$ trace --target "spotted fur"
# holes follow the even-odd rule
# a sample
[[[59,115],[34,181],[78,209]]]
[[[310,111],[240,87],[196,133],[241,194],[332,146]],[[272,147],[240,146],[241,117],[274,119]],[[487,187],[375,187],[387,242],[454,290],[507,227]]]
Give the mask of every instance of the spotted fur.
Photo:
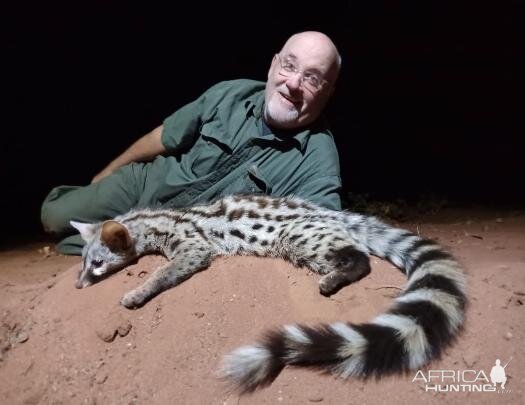
[[[290,325],[268,332],[258,343],[238,348],[225,357],[221,368],[223,375],[243,393],[251,392],[271,383],[285,366],[311,367],[345,378],[353,376],[366,378],[417,369],[440,355],[458,333],[464,321],[466,301],[464,274],[457,261],[434,242],[402,229],[393,228],[373,217],[328,210],[297,198],[274,198],[266,196],[230,196],[209,204],[183,209],[158,210],[148,209],[133,211],[101,224],[86,224],[72,223],[81,233],[87,243],[83,253],[84,264],[77,281],[77,288],[85,287],[124,267],[142,255],[160,252],[170,260],[167,264],[157,269],[145,283],[125,295],[120,302],[127,308],[139,307],[161,292],[178,284],[195,273],[208,267],[213,258],[219,255],[248,255],[283,258],[297,266],[304,266],[322,275],[319,282],[320,293],[330,295],[370,273],[369,254],[387,259],[407,275],[408,283],[389,310],[364,325],[341,322],[316,326]]]

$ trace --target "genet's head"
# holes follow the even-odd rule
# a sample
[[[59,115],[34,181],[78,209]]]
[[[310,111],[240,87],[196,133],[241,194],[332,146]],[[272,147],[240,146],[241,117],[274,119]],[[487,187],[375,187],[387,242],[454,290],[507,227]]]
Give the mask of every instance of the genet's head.
[[[71,225],[79,231],[81,236],[86,243],[83,250],[83,266],[79,273],[76,284],[76,288],[84,288],[101,280],[111,274],[123,268],[137,258],[133,242],[128,230],[124,225],[116,221],[106,221],[102,223],[94,224],[88,224],[70,221]]]
[[[274,56],[269,72],[265,92],[265,102],[264,119],[269,126],[276,129],[292,129],[309,125],[319,117],[333,92],[341,65],[341,58],[333,42],[323,33],[311,31],[296,34],[289,38],[279,53]]]

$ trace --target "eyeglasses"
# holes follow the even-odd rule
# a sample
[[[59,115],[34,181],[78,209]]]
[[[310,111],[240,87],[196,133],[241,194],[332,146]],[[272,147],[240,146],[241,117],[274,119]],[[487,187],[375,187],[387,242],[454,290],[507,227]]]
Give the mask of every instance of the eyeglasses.
[[[285,77],[290,77],[300,73],[301,83],[304,83],[305,87],[312,92],[316,92],[320,90],[329,82],[317,74],[312,72],[305,72],[298,69],[294,61],[288,58],[283,58],[280,54],[276,54],[280,64],[281,68],[279,74]]]

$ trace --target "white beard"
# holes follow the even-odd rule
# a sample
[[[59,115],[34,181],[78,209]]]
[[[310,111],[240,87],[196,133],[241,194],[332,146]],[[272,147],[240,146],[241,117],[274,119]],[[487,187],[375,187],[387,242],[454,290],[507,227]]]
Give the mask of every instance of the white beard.
[[[281,98],[282,96],[276,91],[270,99],[266,106],[265,111],[266,119],[270,122],[279,126],[286,127],[288,124],[295,123],[298,118],[300,113],[295,106],[291,105],[287,105]]]

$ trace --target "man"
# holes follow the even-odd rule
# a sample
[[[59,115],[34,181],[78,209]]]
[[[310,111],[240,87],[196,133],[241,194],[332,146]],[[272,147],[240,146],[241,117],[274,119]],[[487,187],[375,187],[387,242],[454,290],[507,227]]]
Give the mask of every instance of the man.
[[[266,84],[245,79],[219,83],[208,90],[195,101],[183,107],[165,120],[163,124],[138,140],[93,178],[92,183],[86,187],[62,186],[53,189],[42,205],[42,222],[47,231],[59,233],[74,233],[68,221],[93,222],[105,220],[126,212],[132,208],[149,206],[180,207],[212,200],[225,195],[240,193],[263,193],[278,196],[292,195],[301,197],[332,209],[340,209],[339,191],[341,184],[337,151],[333,139],[321,114],[332,93],[340,69],[341,59],[333,42],[324,34],[317,32],[302,32],[289,38],[280,52],[273,57]],[[78,234],[63,240],[57,247],[60,252],[66,254],[81,254],[83,243]],[[148,163],[136,163],[154,159]]]

